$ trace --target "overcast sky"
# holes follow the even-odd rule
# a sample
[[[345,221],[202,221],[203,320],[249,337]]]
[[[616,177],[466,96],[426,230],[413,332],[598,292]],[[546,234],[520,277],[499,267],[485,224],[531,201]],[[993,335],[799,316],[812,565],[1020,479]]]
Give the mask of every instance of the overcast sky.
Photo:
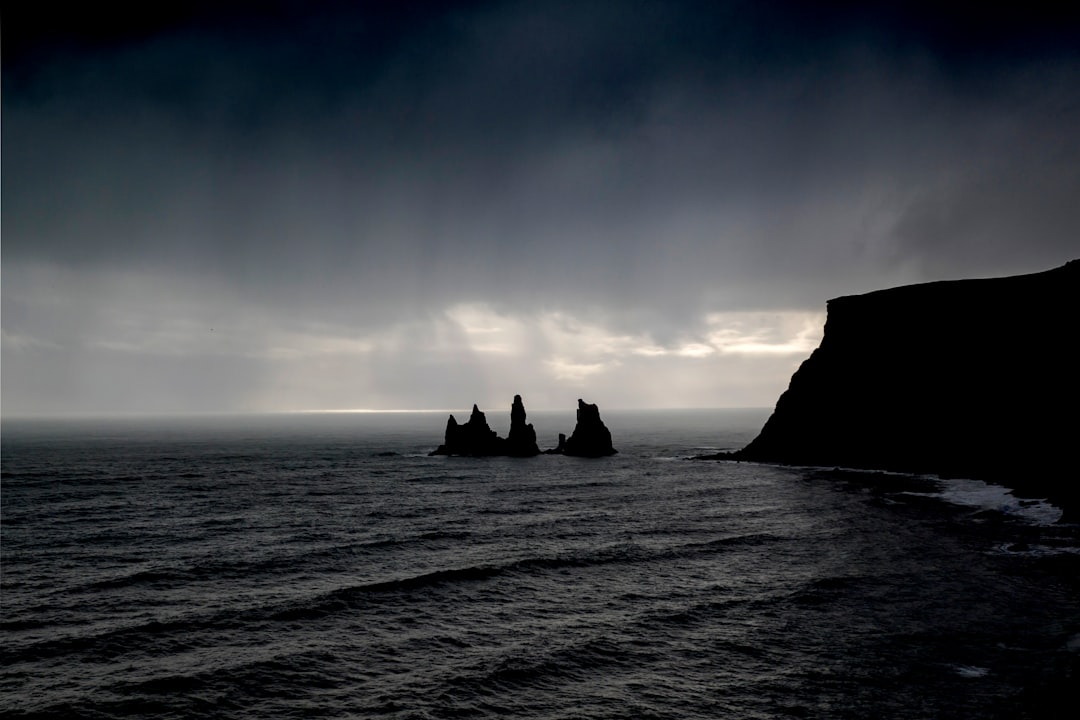
[[[364,3],[158,2],[152,10],[4,11],[2,111],[2,414],[450,408],[505,409],[519,392],[530,409],[572,409],[579,396],[608,408],[770,406],[820,338],[828,298],[917,281],[1036,272],[1080,256],[1080,12],[1037,1],[972,15],[945,3],[575,2]]]

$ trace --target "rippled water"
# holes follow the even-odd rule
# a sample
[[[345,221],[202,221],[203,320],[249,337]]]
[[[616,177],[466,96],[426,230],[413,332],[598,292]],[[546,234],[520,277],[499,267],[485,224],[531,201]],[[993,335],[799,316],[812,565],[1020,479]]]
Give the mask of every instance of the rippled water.
[[[102,717],[681,718],[867,717],[922,718],[1074,717],[1073,685],[1080,676],[1080,570],[1077,527],[1053,524],[1054,508],[1016,500],[980,483],[692,461],[685,456],[747,443],[766,417],[763,410],[671,413],[603,413],[621,454],[596,461],[545,455],[531,459],[428,458],[446,422],[443,415],[349,415],[122,422],[7,422],[3,425],[1,710],[8,716]],[[571,416],[531,413],[543,447],[573,426]],[[508,418],[489,412],[493,427],[505,434]]]

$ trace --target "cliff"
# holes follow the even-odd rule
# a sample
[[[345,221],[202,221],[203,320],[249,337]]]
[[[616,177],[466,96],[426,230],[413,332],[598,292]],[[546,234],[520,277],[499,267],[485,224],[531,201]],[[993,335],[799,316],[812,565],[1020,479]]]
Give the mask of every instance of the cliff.
[[[1069,513],[1080,511],[1080,481],[1077,465],[1080,360],[1076,348],[1080,315],[1080,261],[1074,260],[1059,268],[1041,273],[1004,278],[935,282],[837,298],[829,302],[823,342],[797,370],[758,437],[729,458],[780,463],[871,468],[980,478],[998,482],[1028,496],[1048,497]]]

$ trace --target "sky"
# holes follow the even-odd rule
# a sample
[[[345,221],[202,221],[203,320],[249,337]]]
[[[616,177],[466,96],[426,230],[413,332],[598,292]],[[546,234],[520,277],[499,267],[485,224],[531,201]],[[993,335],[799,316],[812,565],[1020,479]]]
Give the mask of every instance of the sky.
[[[189,2],[133,9],[106,2],[63,13],[47,9],[3,10],[1,228],[2,416],[373,409],[505,409],[519,393],[529,409],[573,409],[579,396],[604,408],[771,406],[821,337],[829,298],[920,281],[1039,272],[1080,256],[1080,10],[1039,1],[974,12],[948,2],[399,2]]]

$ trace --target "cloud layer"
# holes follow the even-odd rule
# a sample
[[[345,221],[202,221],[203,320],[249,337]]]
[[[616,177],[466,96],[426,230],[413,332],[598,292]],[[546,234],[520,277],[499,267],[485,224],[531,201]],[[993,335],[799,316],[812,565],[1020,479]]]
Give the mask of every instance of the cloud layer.
[[[769,405],[819,336],[825,299],[918,280],[1038,271],[1077,256],[1080,219],[1080,56],[1072,17],[983,18],[974,24],[944,10],[803,10],[799,4],[643,3],[629,10],[606,3],[476,3],[406,10],[321,4],[266,17],[241,4],[226,13],[196,5],[193,14],[65,43],[41,32],[4,60],[3,157],[4,413],[73,411],[451,407],[532,392],[536,407],[562,407],[586,386],[611,405]]]

